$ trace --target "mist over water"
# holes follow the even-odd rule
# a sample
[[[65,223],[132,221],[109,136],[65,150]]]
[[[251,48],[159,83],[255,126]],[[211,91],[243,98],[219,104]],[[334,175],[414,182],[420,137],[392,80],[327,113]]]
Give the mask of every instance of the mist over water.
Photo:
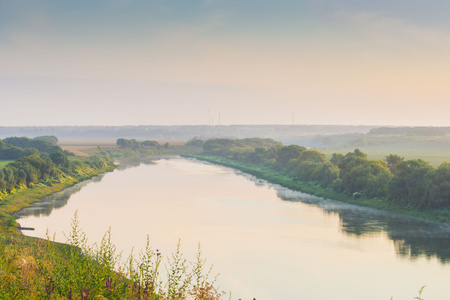
[[[95,178],[45,198],[40,202],[18,213],[18,222],[23,226],[35,227],[37,231],[24,233],[44,238],[47,229],[55,235],[57,241],[66,241],[63,232],[70,232],[70,221],[77,210],[81,225],[91,243],[98,242],[111,225],[113,241],[126,257],[133,246],[135,254],[143,248],[148,234],[153,248],[159,248],[167,257],[173,251],[180,237],[182,250],[188,258],[193,258],[199,241],[208,263],[213,264],[215,272],[220,272],[219,284],[226,291],[232,290],[233,299],[354,299],[412,299],[422,285],[428,285],[423,294],[426,300],[439,299],[450,294],[447,279],[450,274],[450,231],[448,227],[404,215],[360,207],[304,194],[262,181],[228,168],[180,158],[172,158],[142,163],[136,162],[123,166],[118,170]]]

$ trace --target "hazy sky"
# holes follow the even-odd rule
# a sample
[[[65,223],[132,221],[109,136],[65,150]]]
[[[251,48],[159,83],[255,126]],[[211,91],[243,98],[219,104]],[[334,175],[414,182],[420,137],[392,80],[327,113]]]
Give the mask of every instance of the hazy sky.
[[[0,126],[35,125],[136,125],[215,124],[229,124],[292,124],[319,124],[422,125],[449,126],[450,94],[450,0],[271,0],[76,0],[0,0]]]

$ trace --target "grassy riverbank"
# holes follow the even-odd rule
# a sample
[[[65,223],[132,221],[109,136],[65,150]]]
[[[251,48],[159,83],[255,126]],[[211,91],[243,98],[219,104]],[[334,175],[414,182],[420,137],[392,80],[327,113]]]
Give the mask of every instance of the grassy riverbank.
[[[140,299],[156,300],[193,299],[212,300],[221,299],[224,293],[217,290],[214,286],[215,279],[209,277],[210,271],[204,272],[205,262],[201,255],[200,247],[195,261],[190,262],[183,258],[179,243],[175,253],[168,257],[167,264],[162,263],[163,255],[157,250],[153,250],[150,246],[148,237],[146,249],[137,255],[130,254],[125,263],[121,264],[121,254],[116,253],[116,249],[110,240],[110,232],[107,232],[101,242],[96,245],[88,244],[85,235],[80,229],[76,215],[72,223],[72,231],[67,233],[68,245],[45,240],[10,234],[0,234],[0,299]],[[164,266],[167,271],[167,279],[160,278],[159,271]]]
[[[236,169],[261,179],[267,180],[268,182],[281,185],[290,189],[325,198],[331,199],[362,206],[390,211],[403,213],[437,222],[441,222],[450,223],[450,211],[442,209],[440,210],[420,210],[412,208],[406,208],[391,204],[382,199],[370,199],[361,197],[357,199],[347,195],[333,191],[332,189],[326,189],[317,184],[299,181],[267,167],[243,162],[238,162],[227,158],[200,154],[194,155],[186,155],[183,157],[190,157]]]

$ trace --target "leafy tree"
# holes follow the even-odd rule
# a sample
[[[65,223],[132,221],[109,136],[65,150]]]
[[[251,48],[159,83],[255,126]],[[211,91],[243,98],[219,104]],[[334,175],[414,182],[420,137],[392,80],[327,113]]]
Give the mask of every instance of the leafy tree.
[[[352,194],[356,192],[363,194],[370,197],[385,197],[387,194],[387,184],[390,179],[391,174],[384,161],[378,160],[369,160],[366,154],[355,148],[354,152],[350,152],[345,155],[343,159],[339,159],[340,177],[342,181],[340,188],[347,192]]]
[[[341,164],[345,157],[343,154],[337,153],[333,153],[331,158],[330,161],[332,163],[336,165],[337,166]]]
[[[424,180],[425,176],[433,169],[428,163],[421,159],[411,160],[401,162],[397,166],[397,172],[393,179],[390,181],[389,188],[390,197],[392,202],[405,206],[409,205],[417,207],[426,207],[427,203],[426,199],[427,189]]]
[[[282,167],[288,166],[287,165],[290,160],[294,160],[299,158],[301,153],[306,150],[306,149],[307,148],[296,145],[288,145],[290,146],[286,146],[282,147],[277,151],[276,164]]]
[[[301,152],[298,159],[301,161],[308,161],[318,163],[324,163],[326,162],[326,158],[325,154],[320,152],[316,150],[305,150]]]
[[[155,147],[159,146],[159,143],[157,141],[153,141],[148,140],[144,141],[141,144],[144,146],[148,146]]]
[[[3,140],[5,144],[25,149],[26,148],[34,148],[38,150],[40,152],[51,153],[55,151],[62,151],[61,147],[58,146],[49,141],[38,139],[30,139],[26,137],[10,137]]]
[[[185,143],[186,146],[199,147],[203,147],[203,146],[205,142],[203,140],[196,138],[194,138]]]
[[[68,168],[70,164],[68,159],[66,155],[62,152],[61,151],[58,151],[51,153],[49,156],[52,161],[56,166],[64,168]]]
[[[425,177],[426,194],[425,201],[425,207],[434,208],[441,208],[450,207],[450,163],[444,162],[436,169],[427,173]]]
[[[129,143],[129,141],[123,138],[119,138],[118,140],[117,138],[116,144],[117,146],[125,148],[128,147]]]
[[[391,155],[386,156],[385,160],[387,164],[387,166],[391,172],[393,174],[397,174],[397,168],[398,164],[405,160],[404,159],[404,158],[394,154],[389,154]]]
[[[340,170],[336,165],[327,162],[327,163],[322,164],[322,166],[318,172],[317,174],[319,183],[324,187],[332,187],[335,185],[340,183]]]
[[[276,154],[274,150],[274,148],[266,149],[261,147],[257,147],[254,151],[248,153],[247,157],[247,161],[257,164],[264,164],[268,162],[269,160],[273,160],[276,156]]]

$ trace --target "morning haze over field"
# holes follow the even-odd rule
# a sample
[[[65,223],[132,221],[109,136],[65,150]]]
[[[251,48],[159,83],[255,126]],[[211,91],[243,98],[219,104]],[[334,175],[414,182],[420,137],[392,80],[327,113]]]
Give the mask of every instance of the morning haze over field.
[[[412,299],[441,300],[450,295],[450,128],[448,113],[450,109],[450,1],[438,0],[81,0],[0,0],[0,299],[94,299],[299,300],[349,300]]]
[[[449,72],[450,29],[448,15],[450,3],[443,1],[367,1],[334,0],[270,1],[211,0],[173,1],[107,0],[91,1],[15,1],[1,0],[0,5],[0,100],[3,113],[0,126],[55,125],[143,125],[246,124],[326,124],[446,126],[450,107]]]

